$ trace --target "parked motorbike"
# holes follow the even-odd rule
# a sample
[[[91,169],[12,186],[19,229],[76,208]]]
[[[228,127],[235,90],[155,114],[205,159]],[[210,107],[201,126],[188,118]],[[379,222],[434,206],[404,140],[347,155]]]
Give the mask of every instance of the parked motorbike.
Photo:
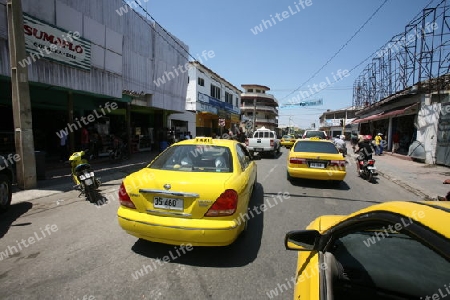
[[[74,188],[79,189],[81,193],[79,196],[84,195],[91,202],[96,202],[97,198],[97,190],[101,184],[100,178],[95,177],[94,171],[92,170],[87,158],[88,154],[87,151],[78,151],[80,152],[75,152],[70,156],[69,160],[71,167],[71,171],[73,180],[75,184]]]
[[[120,145],[109,151],[109,160],[112,162],[117,162],[123,160],[128,159],[128,149],[127,144],[123,143],[120,144]]]
[[[370,182],[374,182],[374,181],[378,175],[377,168],[373,165],[375,164],[375,160],[371,159],[369,160],[358,160],[358,162],[360,166],[359,172],[361,177]]]

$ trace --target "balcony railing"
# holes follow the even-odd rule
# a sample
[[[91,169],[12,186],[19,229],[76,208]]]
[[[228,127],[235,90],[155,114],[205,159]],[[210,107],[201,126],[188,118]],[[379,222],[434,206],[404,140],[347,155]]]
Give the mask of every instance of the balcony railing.
[[[256,123],[267,123],[278,124],[278,120],[276,119],[270,119],[256,118]]]
[[[256,110],[259,111],[270,111],[276,114],[278,114],[278,109],[272,106],[256,105]],[[241,105],[240,109],[242,110],[249,111],[254,109],[254,106],[252,105]]]
[[[241,95],[241,99],[243,97],[265,98],[271,99],[272,100],[278,104],[278,102],[276,98],[271,94],[259,93],[242,93]]]

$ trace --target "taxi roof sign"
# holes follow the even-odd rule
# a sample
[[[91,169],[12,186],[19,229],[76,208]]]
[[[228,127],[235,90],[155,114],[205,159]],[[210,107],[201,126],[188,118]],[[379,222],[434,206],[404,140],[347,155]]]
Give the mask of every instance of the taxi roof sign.
[[[195,140],[196,143],[212,143],[213,141],[212,142],[212,137],[196,137]]]

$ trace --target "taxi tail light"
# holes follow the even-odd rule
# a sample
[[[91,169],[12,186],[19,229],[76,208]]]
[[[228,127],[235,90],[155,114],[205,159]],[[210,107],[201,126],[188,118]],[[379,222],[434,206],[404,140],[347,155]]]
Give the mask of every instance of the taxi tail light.
[[[272,138],[270,141],[270,146],[273,147],[274,145],[274,141]]]
[[[289,163],[292,164],[305,164],[307,163],[306,160],[307,159],[301,158],[293,157],[289,159]]]
[[[330,162],[330,166],[333,166],[342,167],[346,165],[346,162],[343,160],[331,160]]]
[[[249,141],[247,137],[245,140],[246,147],[247,146],[249,145]]]
[[[376,160],[368,160],[368,164],[370,165],[374,165],[375,161]]]
[[[220,195],[209,209],[205,214],[205,217],[216,217],[233,215],[237,208],[238,199],[238,195],[236,191],[231,189],[228,189]]]
[[[120,186],[118,194],[119,196],[119,200],[120,204],[124,206],[129,208],[136,209],[136,208],[134,204],[128,194],[126,190],[123,181]]]

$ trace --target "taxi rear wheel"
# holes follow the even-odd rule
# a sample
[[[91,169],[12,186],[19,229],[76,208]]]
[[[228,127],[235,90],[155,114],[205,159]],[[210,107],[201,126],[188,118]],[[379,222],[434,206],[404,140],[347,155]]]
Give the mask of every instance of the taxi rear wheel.
[[[10,205],[12,197],[12,186],[11,181],[8,176],[4,175],[5,174],[0,174],[0,211],[4,211],[8,209]]]
[[[292,182],[293,181],[293,177],[288,173],[290,172],[285,173],[287,174],[287,177],[288,181]]]

